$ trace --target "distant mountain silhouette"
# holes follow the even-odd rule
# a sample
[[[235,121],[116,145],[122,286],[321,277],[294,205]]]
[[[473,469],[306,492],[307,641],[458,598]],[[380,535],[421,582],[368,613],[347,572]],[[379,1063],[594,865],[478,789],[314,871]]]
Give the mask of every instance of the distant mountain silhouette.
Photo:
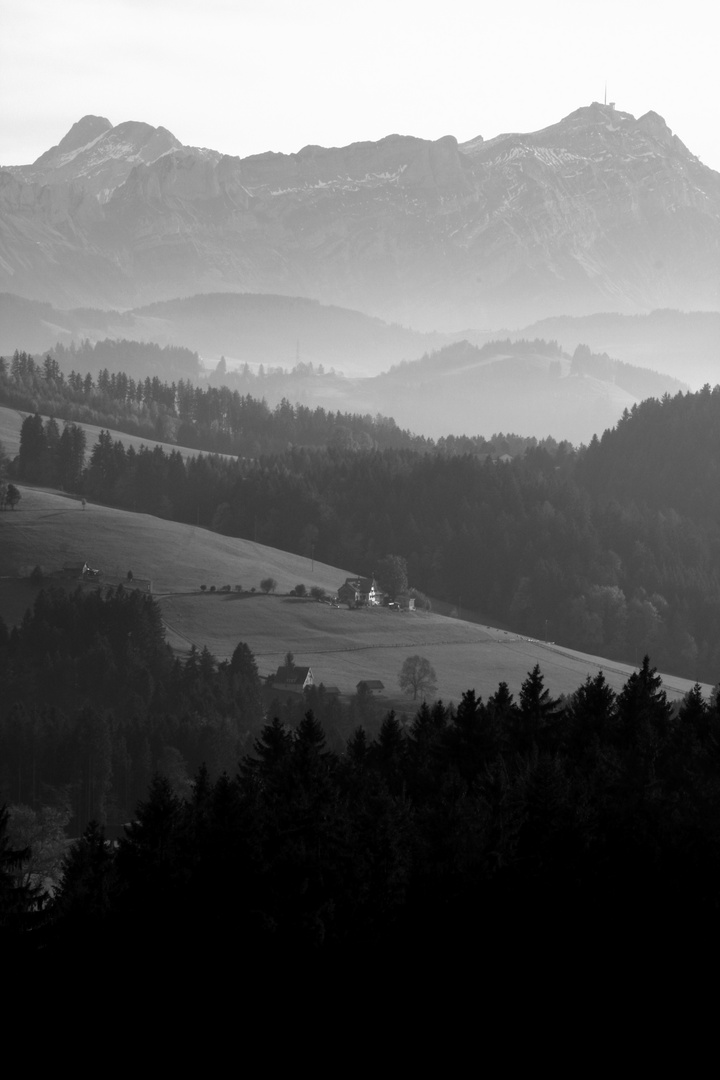
[[[0,170],[0,289],[63,306],[135,306],[198,292],[249,291],[309,297],[426,329],[515,327],[555,314],[580,316],[599,311],[643,312],[660,307],[711,309],[720,307],[720,176],[697,159],[653,111],[638,119],[611,106],[592,103],[542,131],[458,143],[451,135],[435,141],[399,135],[340,148],[306,147],[295,154],[266,153],[242,159],[181,145],[170,132],[135,121],[113,126],[103,117],[86,116],[33,164]]]

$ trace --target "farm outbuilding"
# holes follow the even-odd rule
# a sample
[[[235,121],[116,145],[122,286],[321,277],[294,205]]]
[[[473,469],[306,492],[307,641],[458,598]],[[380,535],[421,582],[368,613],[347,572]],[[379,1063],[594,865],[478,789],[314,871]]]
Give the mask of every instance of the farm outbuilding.
[[[379,680],[362,680],[357,683],[357,692],[367,692],[375,696],[382,694],[385,688],[383,683]]]

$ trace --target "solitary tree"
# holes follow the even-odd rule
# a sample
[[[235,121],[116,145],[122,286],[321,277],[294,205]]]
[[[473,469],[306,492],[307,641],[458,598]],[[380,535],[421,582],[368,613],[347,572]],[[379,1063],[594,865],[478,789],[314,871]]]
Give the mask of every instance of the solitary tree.
[[[268,577],[260,581],[260,586],[263,592],[267,594],[273,592],[277,589],[278,585],[277,581],[271,577]]]
[[[407,563],[404,557],[396,555],[388,555],[379,561],[376,568],[376,576],[381,586],[393,599],[397,596],[406,592],[408,588]]]
[[[14,510],[21,497],[20,491],[12,483],[8,483],[5,498],[6,503]]]
[[[420,696],[424,698],[434,693],[436,689],[437,677],[433,668],[427,659],[418,655],[407,657],[402,666],[399,677],[399,684],[402,691],[411,695],[414,701]]]

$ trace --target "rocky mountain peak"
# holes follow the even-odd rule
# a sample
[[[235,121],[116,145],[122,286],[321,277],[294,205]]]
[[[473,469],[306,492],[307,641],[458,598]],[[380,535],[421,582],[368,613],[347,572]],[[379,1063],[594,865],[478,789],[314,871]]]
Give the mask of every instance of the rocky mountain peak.
[[[58,157],[72,152],[87,146],[113,127],[108,118],[88,114],[75,123],[57,145],[44,153],[35,161],[34,166],[40,166],[52,163]]]
[[[448,135],[431,142],[425,143],[421,150],[408,166],[402,177],[402,181],[405,186],[418,186],[427,190],[436,190],[440,192],[453,190],[467,192],[471,190],[469,175],[470,164],[460,152],[457,139],[453,136]]]
[[[16,167],[13,171],[36,183],[54,186],[69,182],[105,201],[115,189],[125,181],[136,164],[150,164],[173,150],[182,149],[182,144],[166,129],[138,121],[127,121],[113,127],[108,119],[88,114],[75,124],[58,144],[39,157],[32,166]]]
[[[662,307],[716,307],[720,289],[720,175],[702,166],[654,111],[638,118],[611,105],[592,101],[541,131],[475,138],[459,146],[453,135],[434,140],[398,134],[341,147],[306,146],[295,154],[265,153],[241,159],[184,146],[166,129],[131,120],[113,127],[103,117],[83,117],[59,144],[31,166],[15,167],[9,173],[2,197],[18,238],[0,242],[0,287],[48,299],[73,283],[73,303],[125,303],[126,295],[142,302],[219,288],[302,295],[422,327],[515,326],[558,312],[577,315],[609,310],[633,312]]]
[[[560,123],[535,134],[534,138],[560,137],[569,145],[573,141],[582,146],[588,146],[590,140],[612,139],[624,141],[626,151],[631,151],[633,147],[650,140],[656,150],[662,147],[693,157],[685,146],[673,133],[662,116],[652,110],[637,119],[631,114],[618,109],[613,105],[594,102],[590,105],[580,108],[563,119]],[[647,146],[643,146],[642,153],[647,152]]]
[[[684,154],[696,160],[684,144],[670,129],[662,116],[653,111],[648,111],[636,121],[636,129],[647,135],[668,148]]]

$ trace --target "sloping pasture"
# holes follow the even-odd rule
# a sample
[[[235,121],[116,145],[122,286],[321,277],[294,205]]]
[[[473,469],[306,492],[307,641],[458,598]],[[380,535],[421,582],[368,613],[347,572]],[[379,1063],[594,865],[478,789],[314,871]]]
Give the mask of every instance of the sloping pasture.
[[[539,662],[552,695],[571,692],[602,668],[611,685],[618,690],[634,668],[523,637],[512,632],[433,614],[379,609],[353,611],[286,595],[296,584],[316,585],[334,593],[347,576],[364,568],[336,568],[249,541],[221,536],[208,530],[89,503],[85,510],[76,498],[19,485],[22,497],[17,510],[0,513],[0,614],[9,625],[18,622],[38,591],[25,580],[37,564],[53,584],[64,563],[89,563],[111,581],[123,580],[131,569],[135,578],[148,580],[161,606],[170,644],[182,654],[192,645],[207,646],[218,659],[228,658],[239,641],[248,643],[263,675],[275,670],[288,650],[294,653],[297,663],[311,665],[316,681],[338,686],[343,694],[352,694],[361,679],[379,679],[385,684],[387,700],[401,701],[397,678],[405,657],[416,654],[427,657],[437,673],[439,697],[456,701],[470,688],[486,697],[504,680],[515,694],[529,670]],[[670,698],[681,697],[692,685],[689,681],[666,675],[664,682]],[[278,581],[277,595],[261,595],[258,586],[265,576]],[[231,593],[200,591],[200,585],[231,586]]]

